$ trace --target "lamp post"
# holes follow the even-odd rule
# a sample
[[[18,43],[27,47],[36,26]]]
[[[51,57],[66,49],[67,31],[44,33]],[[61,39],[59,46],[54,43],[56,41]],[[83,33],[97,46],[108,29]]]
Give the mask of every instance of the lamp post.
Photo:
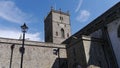
[[[21,27],[23,34],[22,47],[20,47],[21,59],[21,63],[20,68],[24,67],[23,66],[23,56],[25,52],[24,44],[25,40],[25,33],[27,32],[28,28],[25,23],[21,26]]]

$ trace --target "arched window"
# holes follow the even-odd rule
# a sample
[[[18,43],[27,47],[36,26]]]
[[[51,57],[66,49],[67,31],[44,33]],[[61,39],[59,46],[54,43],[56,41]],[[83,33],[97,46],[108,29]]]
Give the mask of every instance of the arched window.
[[[56,36],[58,36],[58,32],[56,32]]]
[[[64,33],[64,29],[61,29],[61,37],[64,38],[65,37]]]
[[[69,33],[67,33],[67,37],[69,37]]]
[[[120,39],[120,26],[119,24],[118,31],[118,36]]]

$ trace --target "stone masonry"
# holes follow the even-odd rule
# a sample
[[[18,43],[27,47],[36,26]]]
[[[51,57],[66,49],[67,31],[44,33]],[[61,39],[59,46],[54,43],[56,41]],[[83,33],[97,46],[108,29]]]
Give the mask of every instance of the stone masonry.
[[[45,19],[44,24],[45,28],[44,26],[45,30],[45,42],[49,42],[61,44],[62,42],[71,36],[70,20],[70,16],[69,13],[62,12],[60,9],[59,11],[57,10],[51,9],[51,10],[48,15]]]
[[[23,60],[23,68],[52,68],[55,62],[56,58],[58,58],[58,56],[53,54],[53,49],[60,48],[60,58],[66,58],[66,54],[65,45],[63,44],[58,44],[46,43],[31,41],[26,40],[28,41],[25,41],[25,52]],[[11,64],[11,68],[20,68],[21,54],[19,50],[19,49],[22,45],[21,46],[22,41],[17,39],[10,39],[4,38],[0,38],[0,68],[10,68],[10,63],[12,63]],[[12,49],[11,51],[11,45],[12,45],[15,44],[15,46],[13,50],[13,55],[12,53]],[[9,60],[12,58],[12,61],[13,62],[9,62],[11,61]],[[12,56],[13,57],[11,57],[11,55],[12,54]]]

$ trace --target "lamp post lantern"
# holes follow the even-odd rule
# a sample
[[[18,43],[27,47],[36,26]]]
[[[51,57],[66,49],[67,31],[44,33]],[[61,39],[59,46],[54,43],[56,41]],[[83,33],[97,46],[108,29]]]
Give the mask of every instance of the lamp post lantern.
[[[21,27],[23,34],[22,47],[20,47],[21,59],[21,63],[20,68],[24,67],[23,66],[23,56],[25,52],[24,44],[25,40],[25,33],[27,32],[28,28],[25,23],[21,26]]]

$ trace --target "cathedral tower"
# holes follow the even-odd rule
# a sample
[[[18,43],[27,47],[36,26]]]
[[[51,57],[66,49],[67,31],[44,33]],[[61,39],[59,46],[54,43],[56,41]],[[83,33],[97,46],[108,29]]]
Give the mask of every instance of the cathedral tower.
[[[44,22],[45,36],[45,42],[50,42],[59,44],[63,42],[65,40],[71,35],[70,20],[70,16],[68,12],[67,13],[63,12],[60,10],[59,11],[57,10],[51,9],[51,10],[48,15],[45,19]]]

